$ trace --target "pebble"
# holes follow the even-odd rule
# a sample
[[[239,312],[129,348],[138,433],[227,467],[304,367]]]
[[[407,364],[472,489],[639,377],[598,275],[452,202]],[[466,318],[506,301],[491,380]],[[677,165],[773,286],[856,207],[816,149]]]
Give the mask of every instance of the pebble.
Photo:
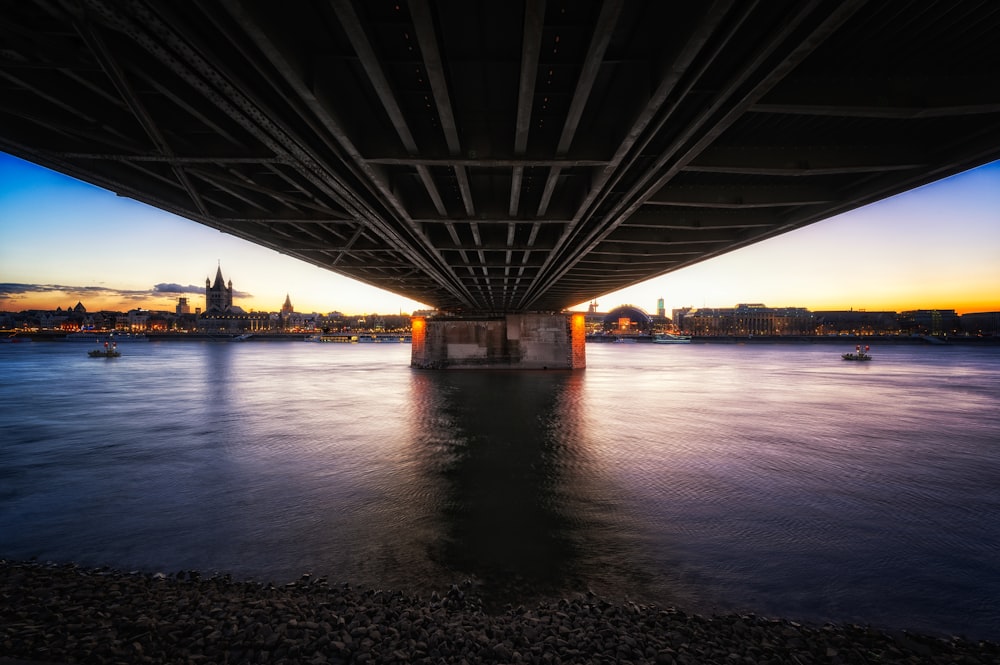
[[[548,603],[487,613],[470,585],[455,585],[426,599],[391,591],[358,590],[328,585],[325,579],[307,576],[281,587],[186,571],[173,575],[83,569],[76,566],[0,560],[0,665],[25,659],[50,663],[292,663],[338,664],[357,663],[653,663],[670,665],[761,664],[781,665],[895,663],[994,665],[1000,662],[1000,643],[879,630],[854,624],[816,626],[752,615],[700,616],[671,609],[627,603],[616,605],[588,593]]]

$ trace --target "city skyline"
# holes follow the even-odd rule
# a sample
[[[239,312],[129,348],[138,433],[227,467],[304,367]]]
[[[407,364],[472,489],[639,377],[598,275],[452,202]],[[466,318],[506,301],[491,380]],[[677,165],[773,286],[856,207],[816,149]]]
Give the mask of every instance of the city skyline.
[[[204,306],[204,279],[213,278],[218,267],[234,287],[234,303],[247,311],[278,311],[288,295],[296,311],[390,314],[428,308],[425,304],[392,294],[82,182],[0,152],[0,310],[54,309],[82,302],[89,311],[143,309],[173,311],[179,297],[187,297],[192,308]],[[666,312],[683,307],[730,307],[740,303],[762,303],[770,307],[805,307],[812,310],[871,310],[954,309],[958,314],[1000,309],[1000,161],[952,177],[666,275],[597,298],[602,312],[627,303],[655,313],[657,299],[664,298]],[[586,301],[570,309],[586,310]]]

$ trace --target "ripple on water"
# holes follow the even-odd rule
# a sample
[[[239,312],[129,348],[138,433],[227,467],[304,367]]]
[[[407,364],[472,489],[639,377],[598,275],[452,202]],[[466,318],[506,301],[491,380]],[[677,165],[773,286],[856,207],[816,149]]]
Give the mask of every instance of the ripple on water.
[[[707,610],[746,610],[818,620],[831,619],[1000,638],[1000,573],[995,565],[1000,549],[1000,352],[990,349],[883,347],[870,365],[843,363],[827,345],[590,345],[584,372],[421,372],[410,370],[405,345],[370,345],[152,343],[128,349],[121,362],[94,364],[72,345],[44,344],[0,351],[7,381],[0,387],[0,557],[40,558],[153,570],[203,569],[283,582],[306,571],[356,585],[430,590],[470,577],[495,600],[529,601],[533,594],[591,588],[608,596]]]

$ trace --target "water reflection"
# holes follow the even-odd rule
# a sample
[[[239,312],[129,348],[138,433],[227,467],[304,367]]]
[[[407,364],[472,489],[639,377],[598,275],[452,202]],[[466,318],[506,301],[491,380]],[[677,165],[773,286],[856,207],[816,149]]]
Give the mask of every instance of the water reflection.
[[[592,522],[586,492],[594,483],[585,437],[580,430],[583,377],[580,372],[413,372],[412,399],[422,407],[414,412],[424,474],[438,495],[435,508],[440,524],[439,538],[429,546],[429,557],[447,570],[476,580],[486,601],[501,603],[536,595],[550,595],[578,585],[585,572],[588,547],[594,550]]]
[[[239,377],[233,376],[232,365],[232,346],[221,343],[205,343],[204,348],[204,367],[195,375],[202,381],[206,420],[205,425],[209,427],[232,423],[235,410],[233,391],[237,388]]]
[[[996,453],[1000,366],[996,350],[888,348],[870,368],[846,366],[826,347],[706,345],[667,348],[594,344],[586,372],[418,372],[408,368],[409,348],[380,345],[170,343],[138,345],[116,363],[94,365],[75,345],[11,345],[0,353],[9,381],[0,387],[0,555],[165,572],[193,568],[285,583],[308,571],[337,583],[429,593],[470,577],[495,606],[590,589],[604,597],[679,606],[692,611],[748,611],[816,620],[844,620],[996,636],[1000,583],[995,562],[1000,535],[1000,465]]]

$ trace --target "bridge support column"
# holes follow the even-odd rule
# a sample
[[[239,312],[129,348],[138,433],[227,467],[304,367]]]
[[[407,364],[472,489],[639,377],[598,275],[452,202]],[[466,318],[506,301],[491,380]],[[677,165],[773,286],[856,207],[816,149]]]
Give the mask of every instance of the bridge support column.
[[[480,317],[427,319],[415,316],[412,323],[411,367],[423,369],[459,369],[482,368],[513,369],[583,369],[586,364],[584,315],[580,313],[563,314],[520,313],[489,317]]]

